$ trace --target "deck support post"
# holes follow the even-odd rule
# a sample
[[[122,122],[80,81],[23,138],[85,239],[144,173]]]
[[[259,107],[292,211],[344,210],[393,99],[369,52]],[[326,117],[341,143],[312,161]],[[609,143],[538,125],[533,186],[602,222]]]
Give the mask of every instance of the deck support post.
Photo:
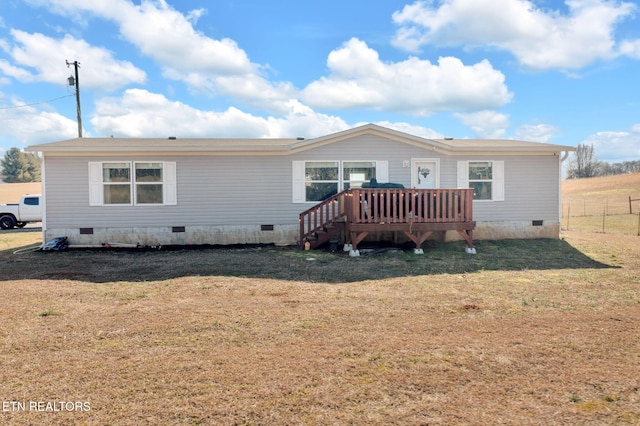
[[[473,244],[473,240],[472,236],[473,230],[469,229],[471,230],[458,230],[458,233],[464,238],[467,243],[467,247],[465,248],[465,252],[468,254],[476,254],[476,250]]]
[[[459,229],[458,232],[467,243],[469,249],[473,248],[472,230],[469,230]]]
[[[404,231],[404,232],[412,241],[416,246],[414,251],[417,254],[422,254],[424,253],[419,253],[415,250],[420,250],[422,245],[429,237],[433,231],[416,232]]]
[[[352,250],[357,250],[357,247],[360,242],[368,235],[369,231],[365,231],[361,232],[352,231],[350,232],[351,236],[351,242]]]

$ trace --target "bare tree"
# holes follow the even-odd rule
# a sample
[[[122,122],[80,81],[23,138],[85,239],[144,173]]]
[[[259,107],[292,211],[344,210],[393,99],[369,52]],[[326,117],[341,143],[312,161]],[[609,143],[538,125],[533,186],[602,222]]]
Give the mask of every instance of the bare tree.
[[[594,177],[598,174],[599,161],[596,158],[593,145],[579,144],[576,149],[576,151],[569,163],[567,171],[567,178],[571,179],[576,178]]]

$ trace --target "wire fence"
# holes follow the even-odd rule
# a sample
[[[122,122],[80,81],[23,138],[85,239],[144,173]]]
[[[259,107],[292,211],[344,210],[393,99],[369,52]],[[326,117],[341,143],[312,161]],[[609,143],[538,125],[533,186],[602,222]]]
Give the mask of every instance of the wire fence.
[[[592,232],[635,235],[640,236],[640,198],[629,196],[602,200],[577,199],[565,200],[562,205],[562,229]]]

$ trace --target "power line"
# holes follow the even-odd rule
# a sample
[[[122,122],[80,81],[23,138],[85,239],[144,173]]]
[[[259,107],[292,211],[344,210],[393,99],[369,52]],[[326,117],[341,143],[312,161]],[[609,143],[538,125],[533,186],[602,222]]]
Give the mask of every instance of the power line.
[[[51,102],[65,98],[75,96],[75,94],[69,94],[71,95],[67,95],[52,99],[28,104],[10,106],[0,107],[0,110],[13,109],[21,108],[26,107],[42,104]]]

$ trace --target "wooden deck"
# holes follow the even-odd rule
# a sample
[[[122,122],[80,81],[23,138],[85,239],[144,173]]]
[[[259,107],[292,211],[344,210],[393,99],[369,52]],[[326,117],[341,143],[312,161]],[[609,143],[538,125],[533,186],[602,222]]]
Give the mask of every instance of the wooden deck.
[[[311,248],[315,248],[328,241],[342,231],[344,239],[356,250],[358,245],[370,232],[381,231],[403,232],[419,248],[433,232],[439,232],[443,237],[447,230],[457,231],[467,243],[469,248],[473,248],[472,232],[475,226],[472,215],[473,193],[471,189],[365,189],[360,188],[345,190],[316,205],[300,214],[300,238],[299,243],[302,248],[308,242]]]

